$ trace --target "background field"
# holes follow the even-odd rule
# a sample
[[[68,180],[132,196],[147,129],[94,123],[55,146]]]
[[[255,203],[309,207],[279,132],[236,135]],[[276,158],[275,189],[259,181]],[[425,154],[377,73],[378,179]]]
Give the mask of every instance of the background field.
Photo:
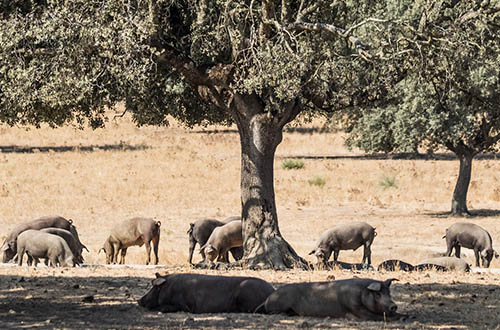
[[[133,216],[153,217],[162,221],[159,264],[166,265],[156,270],[148,269],[90,267],[62,270],[34,269],[0,266],[0,316],[8,327],[22,321],[32,325],[46,321],[24,315],[6,304],[34,309],[38,306],[33,297],[49,301],[57,300],[56,293],[45,292],[43,281],[61,288],[66,303],[77,310],[82,319],[71,323],[57,323],[56,327],[99,327],[92,321],[101,320],[108,327],[140,327],[142,322],[153,327],[252,327],[329,326],[358,328],[360,324],[353,322],[300,318],[272,317],[260,318],[249,316],[240,323],[230,316],[191,320],[183,313],[167,317],[144,313],[133,303],[145,290],[154,272],[193,271],[187,266],[188,244],[186,232],[190,222],[203,218],[223,218],[240,213],[239,171],[240,167],[239,137],[234,128],[212,127],[187,130],[174,124],[167,128],[136,128],[127,117],[111,120],[106,129],[80,131],[72,128],[30,130],[0,127],[0,237],[2,241],[15,224],[46,215],[60,215],[74,220],[82,240],[92,252],[83,254],[89,264],[104,264],[104,255],[97,253],[112,227]],[[449,208],[458,169],[458,160],[374,160],[344,148],[342,134],[317,132],[322,123],[316,122],[304,128],[288,131],[278,149],[275,165],[275,191],[281,232],[299,254],[312,261],[308,254],[321,232],[336,225],[353,221],[368,221],[378,232],[372,248],[373,265],[387,259],[396,258],[412,263],[445,251],[444,232],[449,225],[464,219],[442,216]],[[368,323],[369,327],[377,326],[421,328],[458,326],[471,327],[481,320],[479,327],[494,328],[499,325],[500,297],[499,276],[494,274],[448,275],[431,272],[420,274],[395,274],[402,282],[394,287],[395,296],[402,310],[413,313],[418,318],[410,323],[389,325]],[[484,216],[467,219],[488,229],[498,250],[500,235],[500,162],[491,158],[474,161],[468,208]],[[353,277],[351,272],[243,272],[263,277],[276,284],[304,280],[325,280],[331,275],[340,278]],[[127,263],[144,263],[144,247],[128,249]],[[305,165],[302,170],[285,170],[280,165],[287,158],[302,159]],[[361,250],[340,252],[340,261],[361,262]],[[89,311],[99,315],[100,307],[106,308],[111,317],[95,316],[85,318]],[[98,304],[82,303],[82,297],[92,292]],[[318,176],[325,180],[324,186],[309,185],[308,180]],[[462,249],[468,262],[473,263],[473,251]],[[395,276],[391,274],[361,274],[382,279]],[[396,183],[389,187],[381,185],[386,177]],[[435,311],[447,309],[443,320]],[[491,267],[500,269],[500,260],[496,259]],[[74,292],[74,282],[85,282]],[[31,300],[26,302],[26,291],[32,291]],[[54,323],[41,323],[42,326],[53,327]],[[62,313],[51,320],[60,320]]]

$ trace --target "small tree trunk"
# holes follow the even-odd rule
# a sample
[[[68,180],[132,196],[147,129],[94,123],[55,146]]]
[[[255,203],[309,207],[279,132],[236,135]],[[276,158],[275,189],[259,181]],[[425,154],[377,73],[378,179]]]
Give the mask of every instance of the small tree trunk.
[[[275,201],[274,184],[274,158],[276,149],[282,139],[282,128],[273,117],[261,111],[248,115],[249,111],[244,115],[238,115],[237,122],[240,135],[242,156],[241,161],[241,192],[243,231],[244,264],[250,268],[264,269],[269,268],[282,270],[288,268],[299,267],[306,268],[306,263],[281,236],[278,226],[278,220]]]
[[[467,208],[467,196],[468,188],[470,183],[472,166],[472,161],[474,156],[473,153],[455,153],[459,159],[460,163],[459,174],[455,188],[453,194],[451,210],[451,214],[461,216],[470,215],[470,214]]]

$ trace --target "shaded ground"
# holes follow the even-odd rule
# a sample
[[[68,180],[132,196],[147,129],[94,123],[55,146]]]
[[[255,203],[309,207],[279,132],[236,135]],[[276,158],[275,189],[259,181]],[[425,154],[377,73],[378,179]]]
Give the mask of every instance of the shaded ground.
[[[277,287],[286,283],[298,281],[325,280],[333,276],[338,279],[356,276],[382,279],[396,277],[401,280],[392,285],[392,294],[401,312],[411,316],[408,322],[357,322],[339,319],[300,317],[291,317],[278,315],[222,314],[213,315],[180,313],[163,314],[144,310],[135,303],[148,289],[155,272],[165,273],[180,272],[200,272],[182,266],[164,267],[144,267],[138,268],[97,266],[69,269],[60,269],[17,267],[2,265],[0,269],[0,328],[65,328],[94,329],[111,328],[128,329],[143,328],[214,329],[227,328],[252,329],[331,328],[354,329],[418,329],[439,328],[500,329],[500,276],[495,274],[450,274],[434,272],[411,273],[357,273],[338,271],[322,272],[291,271],[287,272],[254,271],[202,272],[212,274],[239,275],[244,274],[264,278]]]

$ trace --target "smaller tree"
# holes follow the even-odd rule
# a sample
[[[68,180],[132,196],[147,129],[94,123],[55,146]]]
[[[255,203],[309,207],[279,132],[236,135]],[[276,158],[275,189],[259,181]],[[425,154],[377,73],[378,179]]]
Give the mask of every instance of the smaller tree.
[[[480,4],[463,1],[422,1],[403,14],[402,34],[407,36],[403,42],[413,49],[400,64],[409,75],[395,87],[393,101],[387,106],[375,108],[360,108],[355,116],[342,119],[349,133],[347,144],[371,152],[410,152],[420,145],[431,151],[444,147],[453,152],[460,161],[460,168],[452,199],[451,213],[455,215],[468,215],[467,194],[471,176],[473,157],[479,153],[499,150],[498,142],[500,138],[500,65],[500,8],[497,2],[484,1]]]

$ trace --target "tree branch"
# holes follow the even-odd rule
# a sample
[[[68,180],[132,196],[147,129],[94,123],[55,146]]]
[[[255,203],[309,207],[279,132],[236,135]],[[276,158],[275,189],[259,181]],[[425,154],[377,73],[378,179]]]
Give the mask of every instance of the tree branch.
[[[352,29],[347,30],[330,24],[318,23],[294,22],[296,23],[291,23],[285,28],[291,30],[299,30],[318,31],[322,31],[331,33],[348,40],[354,48],[358,51],[359,55],[366,59],[371,59],[372,56],[365,51],[371,48],[360,40],[356,36],[350,35]],[[357,27],[361,26],[358,23]],[[367,20],[365,23],[369,21]]]
[[[275,25],[271,22],[275,19],[275,12],[274,1],[272,0],[263,0],[262,3],[262,22],[259,33],[261,39],[267,39],[271,38],[271,34],[272,30],[271,29],[272,25]]]

